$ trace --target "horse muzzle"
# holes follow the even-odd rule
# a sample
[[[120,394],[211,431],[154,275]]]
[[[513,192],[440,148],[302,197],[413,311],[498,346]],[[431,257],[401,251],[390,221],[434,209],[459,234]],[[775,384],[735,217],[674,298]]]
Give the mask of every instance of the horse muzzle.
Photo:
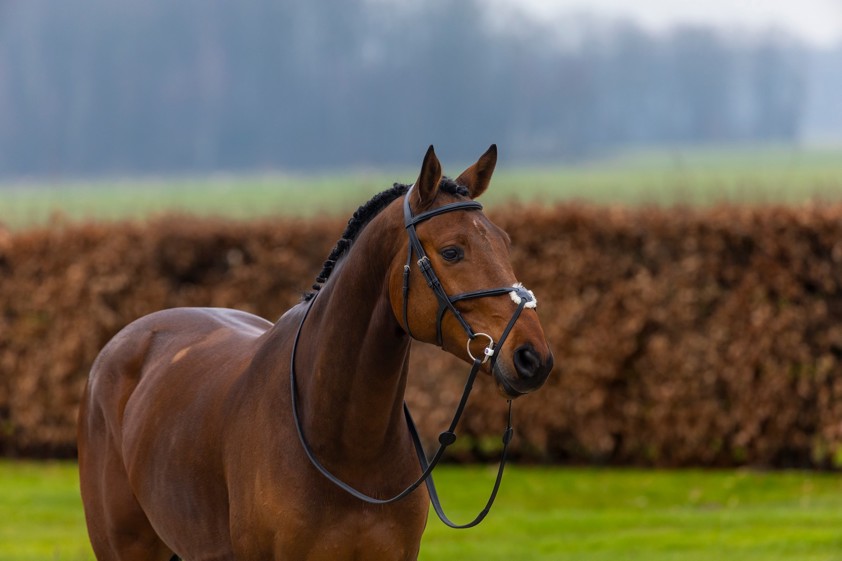
[[[511,356],[511,361],[498,361],[494,364],[492,372],[499,389],[506,398],[513,399],[536,390],[545,383],[554,365],[554,357],[548,349],[546,356],[540,353],[528,342],[514,350]]]

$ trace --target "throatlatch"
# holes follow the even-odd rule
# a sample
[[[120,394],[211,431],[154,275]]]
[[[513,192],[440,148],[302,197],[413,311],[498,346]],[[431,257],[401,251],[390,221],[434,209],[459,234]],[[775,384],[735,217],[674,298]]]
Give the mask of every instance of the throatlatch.
[[[361,492],[338,478],[326,469],[315,457],[304,436],[297,409],[297,387],[295,369],[295,359],[302,328],[319,293],[311,299],[299,325],[293,344],[290,363],[291,404],[294,422],[300,442],[311,464],[331,482],[358,499],[370,504],[388,504],[403,499],[425,482],[433,507],[442,522],[452,528],[462,529],[476,526],[487,516],[499,490],[507,457],[508,447],[513,435],[512,422],[512,400],[508,401],[507,425],[502,437],[503,449],[495,483],[485,507],[471,522],[459,525],[451,521],[444,513],[432,477],[432,472],[443,456],[445,449],[456,441],[455,429],[463,413],[476,377],[482,365],[490,359],[492,372],[499,355],[498,350],[502,347],[524,308],[535,308],[537,304],[534,294],[519,283],[509,286],[475,291],[449,296],[444,289],[433,268],[416,233],[415,225],[445,213],[456,211],[481,210],[483,205],[472,200],[452,203],[413,216],[409,201],[414,185],[406,193],[403,203],[405,227],[409,237],[407,262],[403,274],[403,321],[407,334],[414,338],[408,322],[409,284],[413,254],[418,256],[416,263],[428,285],[433,291],[439,303],[436,320],[437,344],[442,345],[441,323],[446,312],[450,311],[468,335],[467,352],[473,362],[460,400],[448,429],[439,435],[439,445],[432,459],[428,459],[406,402],[404,402],[404,415],[422,470],[421,476],[397,495],[386,499],[378,499]],[[458,301],[508,294],[518,307],[497,342],[488,333],[475,333],[455,305]],[[477,337],[485,337],[489,341],[481,357],[474,357],[469,344]]]

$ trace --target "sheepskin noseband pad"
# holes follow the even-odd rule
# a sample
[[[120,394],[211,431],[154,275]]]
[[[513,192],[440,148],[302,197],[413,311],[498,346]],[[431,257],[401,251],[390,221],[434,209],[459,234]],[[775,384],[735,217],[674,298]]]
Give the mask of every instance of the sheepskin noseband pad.
[[[525,288],[519,281],[512,286],[517,290],[510,291],[509,294],[512,300],[516,305],[520,305],[524,297],[528,297],[529,299],[524,306],[526,308],[537,308],[537,299],[532,291]]]

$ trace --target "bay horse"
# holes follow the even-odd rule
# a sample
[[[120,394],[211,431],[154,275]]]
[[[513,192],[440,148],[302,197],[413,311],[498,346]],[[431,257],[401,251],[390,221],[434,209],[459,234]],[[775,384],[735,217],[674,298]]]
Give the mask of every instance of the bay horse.
[[[422,486],[400,493],[423,473],[403,410],[411,339],[435,344],[490,376],[508,401],[541,387],[554,362],[534,307],[538,300],[517,282],[508,259],[510,239],[484,215],[475,199],[487,189],[498,157],[494,145],[454,181],[445,177],[431,145],[414,186],[396,184],[358,209],[326,263],[311,293],[274,323],[250,314],[229,309],[177,308],[154,313],[132,322],[107,343],[92,366],[80,408],[78,430],[80,485],[89,535],[98,561],[344,560],[416,560],[432,494]],[[453,439],[452,433],[443,434],[443,446]],[[353,490],[372,500],[362,500],[341,485]]]

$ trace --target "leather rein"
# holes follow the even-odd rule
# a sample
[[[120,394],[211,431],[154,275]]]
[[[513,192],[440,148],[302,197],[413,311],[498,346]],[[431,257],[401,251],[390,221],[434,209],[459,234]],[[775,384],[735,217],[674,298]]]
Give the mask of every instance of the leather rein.
[[[507,457],[508,447],[513,435],[512,422],[512,401],[508,401],[507,425],[502,437],[503,449],[495,482],[485,507],[472,521],[464,524],[456,524],[446,516],[441,505],[432,476],[432,472],[441,459],[447,447],[456,441],[455,429],[462,415],[478,372],[483,364],[490,359],[492,373],[498,357],[497,350],[501,348],[518,318],[525,307],[535,307],[535,299],[531,292],[519,285],[481,290],[449,296],[443,288],[417,235],[415,227],[419,223],[448,212],[456,211],[481,210],[483,205],[474,201],[464,201],[448,204],[413,216],[409,202],[413,187],[406,192],[403,203],[405,226],[409,239],[407,263],[404,268],[403,279],[403,321],[406,332],[413,338],[408,319],[409,280],[413,255],[418,255],[417,266],[439,302],[437,317],[437,344],[442,345],[441,323],[446,312],[450,311],[468,335],[467,353],[473,362],[462,395],[448,429],[438,436],[439,445],[432,459],[428,459],[406,402],[402,405],[406,422],[422,471],[418,479],[392,498],[380,499],[367,495],[346,483],[333,474],[318,461],[305,438],[298,413],[295,362],[298,345],[303,326],[318,294],[311,298],[297,329],[293,344],[290,363],[291,405],[295,427],[304,452],[313,466],[332,483],[358,499],[370,504],[381,505],[397,502],[407,496],[422,484],[426,484],[433,508],[443,523],[452,528],[462,529],[476,526],[487,516],[499,490]],[[490,335],[483,333],[475,333],[454,304],[462,300],[510,294],[517,308],[496,344]],[[488,338],[488,343],[481,357],[473,357],[469,344],[477,337]]]

